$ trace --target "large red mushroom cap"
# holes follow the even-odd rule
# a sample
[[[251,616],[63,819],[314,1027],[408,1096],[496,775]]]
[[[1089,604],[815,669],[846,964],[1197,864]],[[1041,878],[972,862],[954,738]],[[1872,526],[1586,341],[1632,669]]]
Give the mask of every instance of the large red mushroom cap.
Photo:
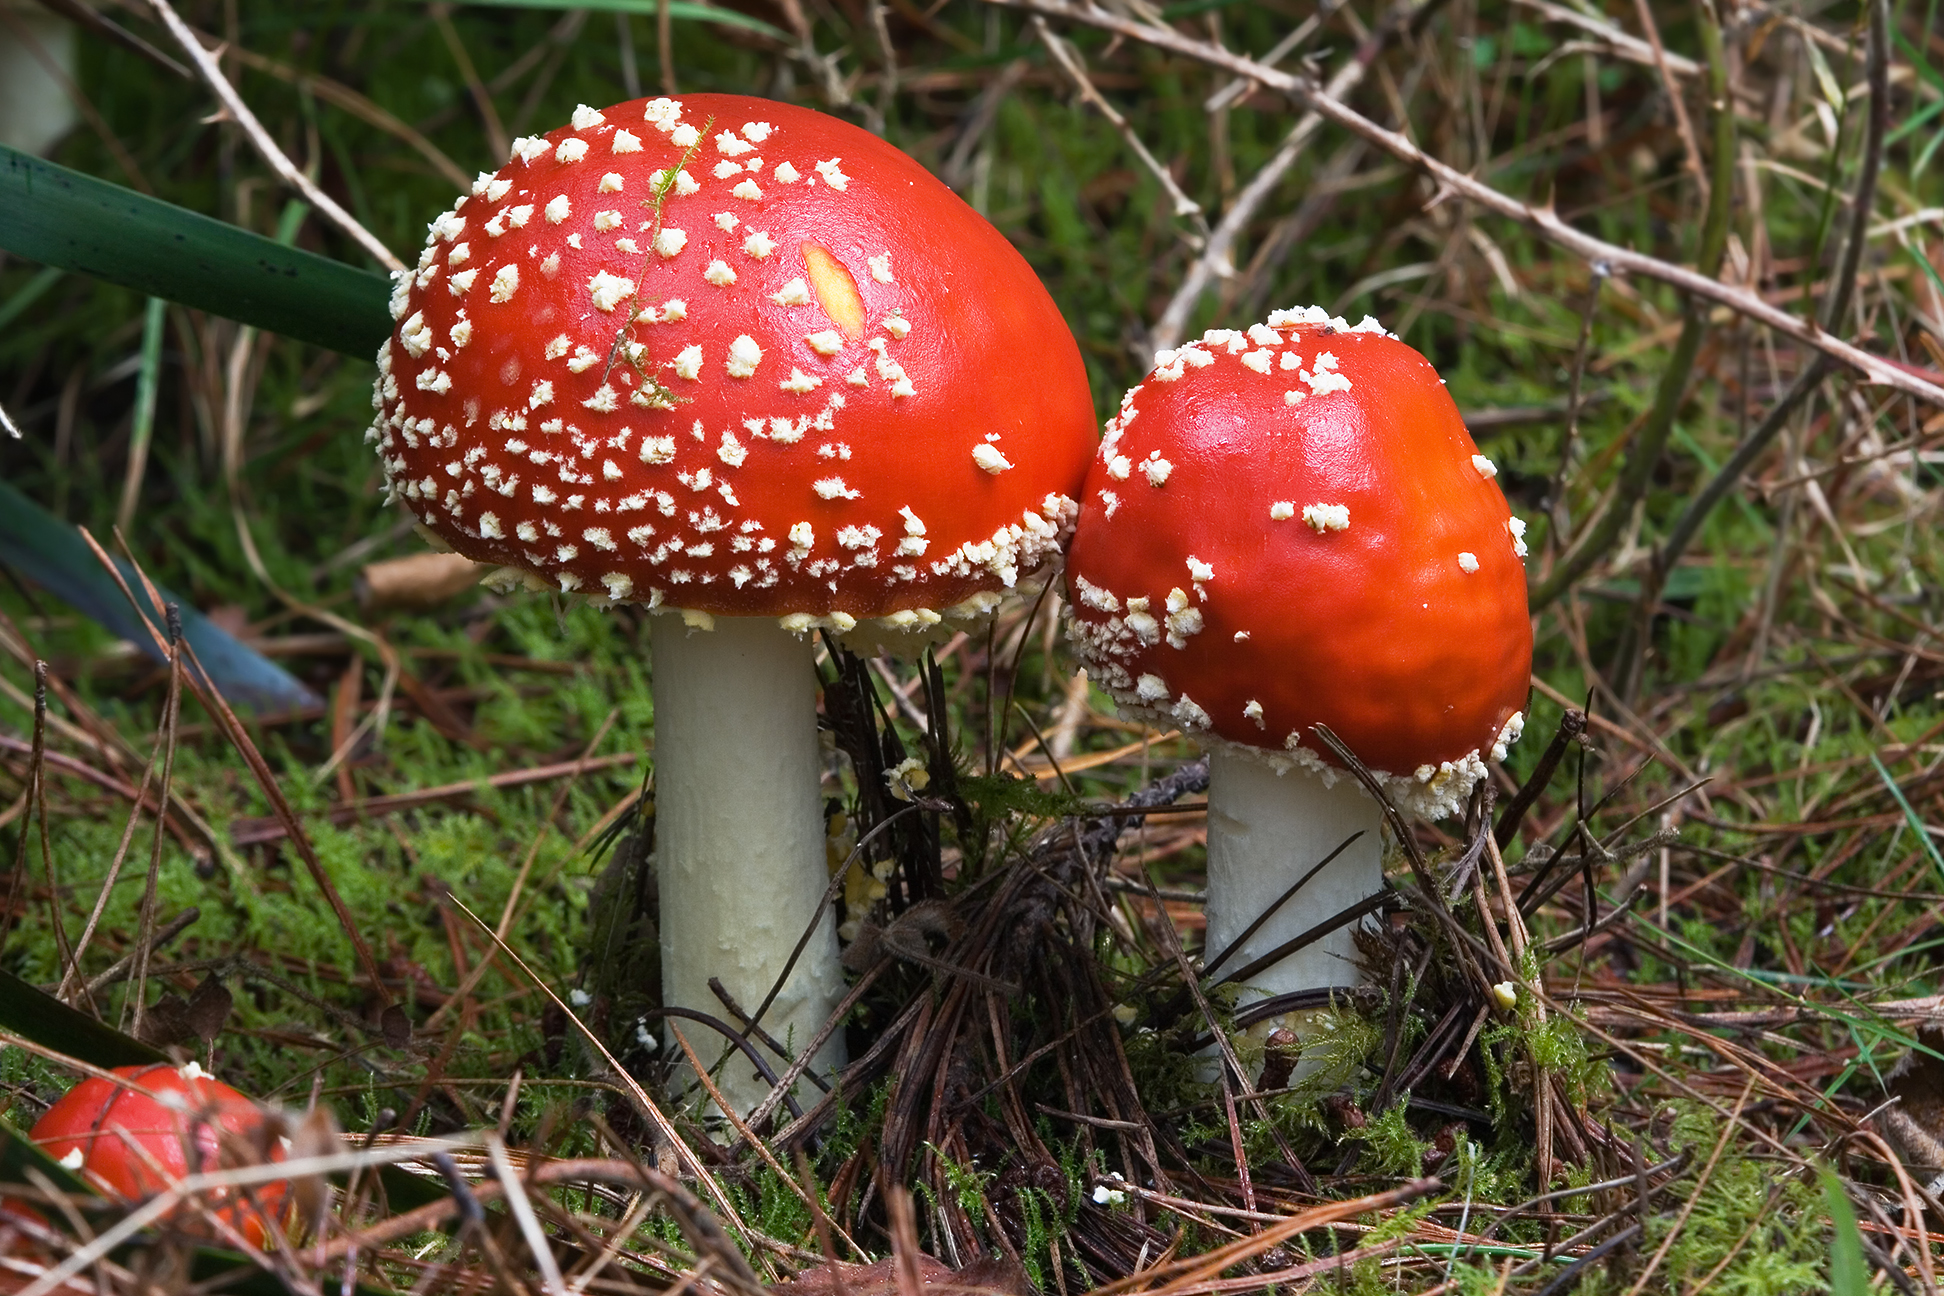
[[[1450,814],[1522,727],[1532,652],[1520,523],[1430,363],[1369,319],[1352,328],[1314,308],[1277,313],[1246,331],[1217,330],[1170,354],[1123,401],[1090,471],[1067,565],[1077,644],[1101,684],[1123,705],[1196,734],[1316,769],[1331,762],[1311,726],[1325,723],[1385,782],[1394,799],[1424,815]]]
[[[859,128],[796,106],[738,96],[703,94],[578,109],[569,127],[515,142],[512,159],[436,222],[416,272],[402,275],[391,304],[399,328],[380,351],[377,439],[391,487],[429,528],[466,556],[541,576],[549,587],[730,615],[788,617],[797,629],[877,617],[895,629],[920,628],[955,606],[973,613],[1057,554],[1095,438],[1086,375],[1070,332],[1028,265],[991,226],[908,156]]]
[[[233,1163],[239,1148],[272,1163],[284,1160],[283,1144],[271,1135],[265,1112],[239,1091],[205,1074],[194,1062],[181,1067],[161,1064],[121,1066],[112,1073],[130,1083],[121,1085],[100,1076],[85,1078],[54,1103],[33,1126],[28,1136],[46,1152],[117,1199],[133,1202],[160,1192],[193,1173],[213,1172]],[[287,1182],[274,1181],[253,1187],[254,1207],[226,1189],[218,1195],[218,1214],[255,1246],[267,1244],[268,1225],[286,1215],[290,1194]]]

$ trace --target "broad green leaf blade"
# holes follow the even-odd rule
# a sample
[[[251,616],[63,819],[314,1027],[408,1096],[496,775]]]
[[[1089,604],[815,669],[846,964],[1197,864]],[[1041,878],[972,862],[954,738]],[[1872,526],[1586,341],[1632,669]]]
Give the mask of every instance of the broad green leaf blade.
[[[0,1028],[98,1067],[108,1068],[169,1062],[167,1055],[65,1004],[9,972],[0,969]],[[393,1165],[380,1166],[379,1173],[394,1210],[412,1209],[446,1196],[440,1186]],[[0,1145],[0,1180],[19,1177],[14,1167],[26,1153]],[[13,1131],[0,1120],[0,1143]],[[65,1184],[66,1179],[57,1175],[55,1182]]]
[[[198,213],[0,146],[0,249],[44,265],[82,273],[362,359],[371,359],[390,330],[387,281],[381,276],[297,249]]]
[[[746,29],[785,43],[793,43],[792,38],[780,29],[757,18],[732,10],[690,0],[666,0],[671,20],[709,22]],[[491,7],[509,7],[552,10],[587,9],[603,12],[656,16],[660,13],[661,0],[461,0],[461,2]]]
[[[0,1117],[0,1182],[19,1184],[32,1184],[24,1172],[29,1166],[43,1175],[57,1188],[66,1192],[82,1194],[95,1192],[93,1188],[46,1153],[22,1131],[6,1120]]]
[[[158,656],[152,636],[143,628],[123,594],[73,527],[45,511],[5,483],[0,481],[0,561],[147,654]],[[175,601],[181,610],[183,633],[223,695],[234,704],[262,713],[278,713],[320,704],[320,699],[297,679],[208,620],[185,601],[162,590],[163,599]],[[117,560],[132,588],[141,589],[133,571]]]
[[[0,1026],[37,1044],[102,1068],[170,1062],[165,1054],[56,999],[9,972],[0,969]]]

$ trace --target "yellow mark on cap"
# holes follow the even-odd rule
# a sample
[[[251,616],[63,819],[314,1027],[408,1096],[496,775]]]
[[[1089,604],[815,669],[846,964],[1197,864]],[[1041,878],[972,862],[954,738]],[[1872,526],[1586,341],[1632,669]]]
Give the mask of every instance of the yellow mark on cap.
[[[864,307],[853,277],[841,263],[818,243],[806,240],[800,246],[810,282],[818,301],[830,319],[852,340],[862,336],[865,322]]]

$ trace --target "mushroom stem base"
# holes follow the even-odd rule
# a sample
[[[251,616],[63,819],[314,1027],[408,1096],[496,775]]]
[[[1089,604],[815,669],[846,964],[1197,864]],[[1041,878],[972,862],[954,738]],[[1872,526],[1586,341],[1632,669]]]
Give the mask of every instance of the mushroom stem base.
[[[690,630],[677,615],[652,618],[657,862],[664,997],[669,1006],[693,1009],[737,1024],[707,983],[716,976],[745,1012],[753,1012],[766,998],[814,915],[816,927],[786,985],[760,1023],[779,1042],[801,1048],[822,1025],[845,989],[833,919],[827,906],[818,911],[829,882],[819,784],[821,762],[816,723],[816,686],[811,645],[766,618],[716,618],[713,630]],[[718,1074],[718,1084],[729,1103],[746,1113],[769,1093],[767,1083],[739,1053]],[[713,1063],[726,1043],[717,1032],[689,1019],[678,1022],[684,1036],[706,1063]],[[813,1061],[820,1068],[843,1062],[842,1034],[838,1032]],[[756,1044],[779,1074],[791,1062]]]
[[[1209,752],[1207,934],[1205,949],[1210,960],[1230,945],[1295,882],[1358,831],[1363,834],[1317,873],[1212,971],[1217,977],[1229,975],[1382,889],[1383,818],[1380,806],[1345,775],[1327,789],[1320,778],[1298,769],[1279,774],[1266,763],[1218,749]],[[1364,983],[1353,935],[1355,924],[1347,924],[1247,977],[1242,1002],[1302,990]]]

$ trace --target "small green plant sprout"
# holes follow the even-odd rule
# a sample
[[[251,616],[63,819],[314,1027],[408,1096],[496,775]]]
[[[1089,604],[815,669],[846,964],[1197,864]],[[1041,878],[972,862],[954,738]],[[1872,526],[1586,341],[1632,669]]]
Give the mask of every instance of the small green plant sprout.
[[[649,348],[634,334],[639,324],[667,322],[671,312],[676,320],[686,316],[686,303],[675,299],[660,305],[643,303],[641,293],[649,278],[647,271],[660,247],[666,202],[676,192],[693,193],[699,187],[687,169],[701,152],[704,141],[716,123],[710,116],[673,165],[649,175],[650,194],[638,204],[651,218],[641,225],[638,255],[641,259],[633,290],[620,314],[622,318],[608,351],[604,379],[619,359],[630,365],[641,383],[645,409],[672,410],[683,401],[663,381],[662,372],[673,369],[674,361],[661,361],[651,367],[647,362]],[[637,240],[628,237],[617,244],[617,251],[628,250],[619,244],[637,245]]]
[[[1431,1146],[1412,1127],[1407,1119],[1408,1095],[1405,1100],[1396,1102],[1368,1121],[1361,1129],[1350,1132],[1346,1137],[1360,1143],[1364,1150],[1363,1158],[1371,1174],[1418,1177],[1424,1173],[1425,1157]]]
[[[983,1217],[994,1173],[958,1161],[928,1142],[925,1147],[932,1154],[949,1190],[960,1210],[973,1217]]]

